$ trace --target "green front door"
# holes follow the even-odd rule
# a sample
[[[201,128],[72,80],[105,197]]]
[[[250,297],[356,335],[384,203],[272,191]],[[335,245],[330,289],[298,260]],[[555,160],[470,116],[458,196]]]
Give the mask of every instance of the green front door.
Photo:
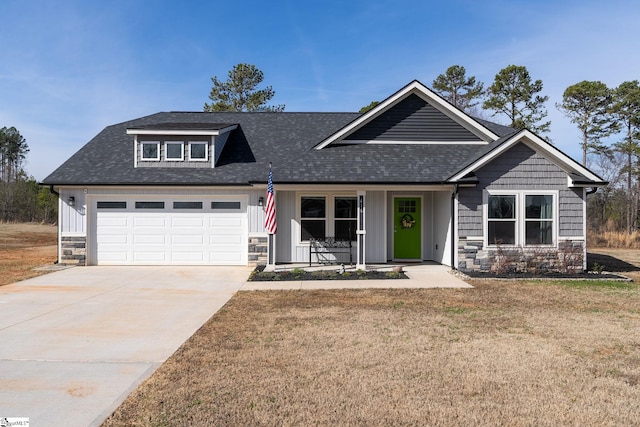
[[[398,197],[394,199],[393,231],[394,229],[394,251],[393,258],[398,259],[417,260],[421,259],[421,199],[414,197]]]

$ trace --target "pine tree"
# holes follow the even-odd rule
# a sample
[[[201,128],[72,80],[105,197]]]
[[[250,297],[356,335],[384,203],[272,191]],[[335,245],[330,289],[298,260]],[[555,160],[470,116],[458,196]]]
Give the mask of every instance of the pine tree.
[[[487,90],[488,97],[483,104],[483,108],[495,111],[492,116],[502,113],[509,118],[511,127],[518,129],[526,128],[539,134],[549,132],[550,128],[550,121],[542,121],[549,115],[544,105],[549,97],[537,95],[543,90],[543,84],[541,80],[532,81],[528,71],[524,66],[509,65],[497,73],[493,83]]]

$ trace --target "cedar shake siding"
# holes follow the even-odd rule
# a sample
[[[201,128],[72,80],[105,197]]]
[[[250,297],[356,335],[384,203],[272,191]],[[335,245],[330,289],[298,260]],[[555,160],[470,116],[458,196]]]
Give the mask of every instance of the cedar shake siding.
[[[523,269],[533,263],[532,257],[547,270],[564,271],[573,271],[582,269],[583,265],[584,236],[582,188],[568,188],[567,173],[546,158],[524,144],[520,143],[475,172],[480,184],[472,188],[460,188],[458,196],[458,268],[463,271],[479,270],[483,271],[494,270],[501,264],[498,258],[521,261],[509,267]],[[559,242],[554,242],[558,247],[484,248],[483,235],[484,228],[483,217],[483,193],[485,189],[494,190],[538,190],[543,191],[554,190],[558,191],[558,234]]]
[[[568,188],[567,174],[553,163],[524,144],[518,144],[476,172],[479,183],[475,188],[460,188],[458,197],[459,203],[458,211],[459,237],[483,237],[482,196],[482,190],[486,189],[501,190],[559,190],[559,237],[583,236],[583,211],[582,188]]]

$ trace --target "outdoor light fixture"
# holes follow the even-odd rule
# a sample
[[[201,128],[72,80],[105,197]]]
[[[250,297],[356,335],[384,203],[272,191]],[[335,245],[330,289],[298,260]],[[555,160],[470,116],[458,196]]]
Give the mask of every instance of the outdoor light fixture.
[[[264,197],[259,197],[258,204],[258,206],[263,207],[264,205]]]
[[[73,196],[69,196],[68,200],[68,204],[70,207],[74,207],[75,205],[75,197]]]

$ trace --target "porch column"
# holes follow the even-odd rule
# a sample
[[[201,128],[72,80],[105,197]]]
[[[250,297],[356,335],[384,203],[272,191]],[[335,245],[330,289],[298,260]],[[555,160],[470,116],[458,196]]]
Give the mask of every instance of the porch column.
[[[357,229],[356,233],[357,241],[357,256],[356,269],[366,269],[365,257],[366,249],[365,241],[366,239],[365,216],[365,207],[366,191],[358,191],[357,194],[358,206]]]

